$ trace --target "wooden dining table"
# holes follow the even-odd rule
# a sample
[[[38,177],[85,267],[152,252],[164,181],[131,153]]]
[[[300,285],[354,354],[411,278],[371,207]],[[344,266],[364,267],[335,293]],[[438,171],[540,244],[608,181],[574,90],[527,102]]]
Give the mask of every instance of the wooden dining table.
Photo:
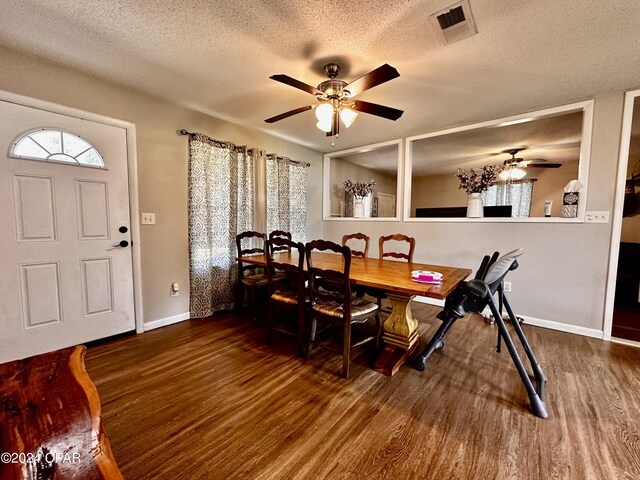
[[[385,320],[383,338],[385,345],[376,362],[375,370],[390,376],[394,375],[411,354],[418,344],[418,321],[413,316],[411,309],[411,301],[417,296],[444,299],[462,282],[470,275],[471,270],[465,268],[372,258],[352,257],[349,277],[352,285],[366,286],[384,291],[393,306],[390,316]],[[343,257],[337,254],[322,252],[313,252],[312,259],[314,267],[342,271],[343,267]],[[443,273],[443,281],[439,284],[417,283],[410,278],[413,270],[425,270]],[[280,252],[273,255],[276,262],[298,264],[298,252]],[[266,266],[266,255],[254,255],[238,258],[239,261],[260,266]]]

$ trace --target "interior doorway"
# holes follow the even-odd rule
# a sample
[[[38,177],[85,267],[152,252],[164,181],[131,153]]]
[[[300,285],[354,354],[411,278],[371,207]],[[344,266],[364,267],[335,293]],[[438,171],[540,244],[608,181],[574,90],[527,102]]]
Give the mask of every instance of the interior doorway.
[[[618,173],[618,178],[614,213],[607,300],[604,331],[605,337],[640,343],[640,89],[626,94]]]

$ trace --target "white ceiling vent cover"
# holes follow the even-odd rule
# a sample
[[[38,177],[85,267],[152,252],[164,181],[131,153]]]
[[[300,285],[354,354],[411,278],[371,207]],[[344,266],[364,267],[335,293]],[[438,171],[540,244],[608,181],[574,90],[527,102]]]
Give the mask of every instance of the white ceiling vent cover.
[[[447,44],[453,43],[476,34],[477,30],[471,11],[468,0],[463,0],[453,4],[448,7],[433,14],[431,17],[436,26],[443,36],[444,42]]]

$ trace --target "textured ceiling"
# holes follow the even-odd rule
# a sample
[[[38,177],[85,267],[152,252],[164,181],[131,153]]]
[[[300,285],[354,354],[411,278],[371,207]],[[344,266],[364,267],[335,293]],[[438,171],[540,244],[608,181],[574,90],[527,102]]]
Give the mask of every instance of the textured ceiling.
[[[429,16],[453,1],[326,0],[318,2],[264,0],[260,1],[150,0],[3,0],[0,22],[0,44],[33,54],[243,125],[257,128],[321,151],[331,151],[330,141],[316,127],[310,111],[268,126],[263,119],[315,101],[311,95],[268,79],[271,74],[284,73],[316,86],[323,79],[322,65],[333,60],[343,66],[341,77],[348,82],[386,62],[397,68],[401,77],[361,94],[360,99],[406,110],[396,123],[362,114],[349,130],[344,130],[334,149],[347,148],[524,112],[535,109],[589,98],[599,93],[637,87],[640,83],[637,67],[640,62],[640,2],[636,0],[470,0],[470,4],[479,34],[448,46],[443,43]]]

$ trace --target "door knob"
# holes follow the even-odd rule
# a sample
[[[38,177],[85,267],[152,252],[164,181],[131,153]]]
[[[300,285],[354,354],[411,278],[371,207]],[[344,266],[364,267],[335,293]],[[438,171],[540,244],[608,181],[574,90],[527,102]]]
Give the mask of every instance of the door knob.
[[[113,247],[118,247],[125,248],[129,246],[129,242],[127,240],[123,240],[118,243],[114,244]]]

